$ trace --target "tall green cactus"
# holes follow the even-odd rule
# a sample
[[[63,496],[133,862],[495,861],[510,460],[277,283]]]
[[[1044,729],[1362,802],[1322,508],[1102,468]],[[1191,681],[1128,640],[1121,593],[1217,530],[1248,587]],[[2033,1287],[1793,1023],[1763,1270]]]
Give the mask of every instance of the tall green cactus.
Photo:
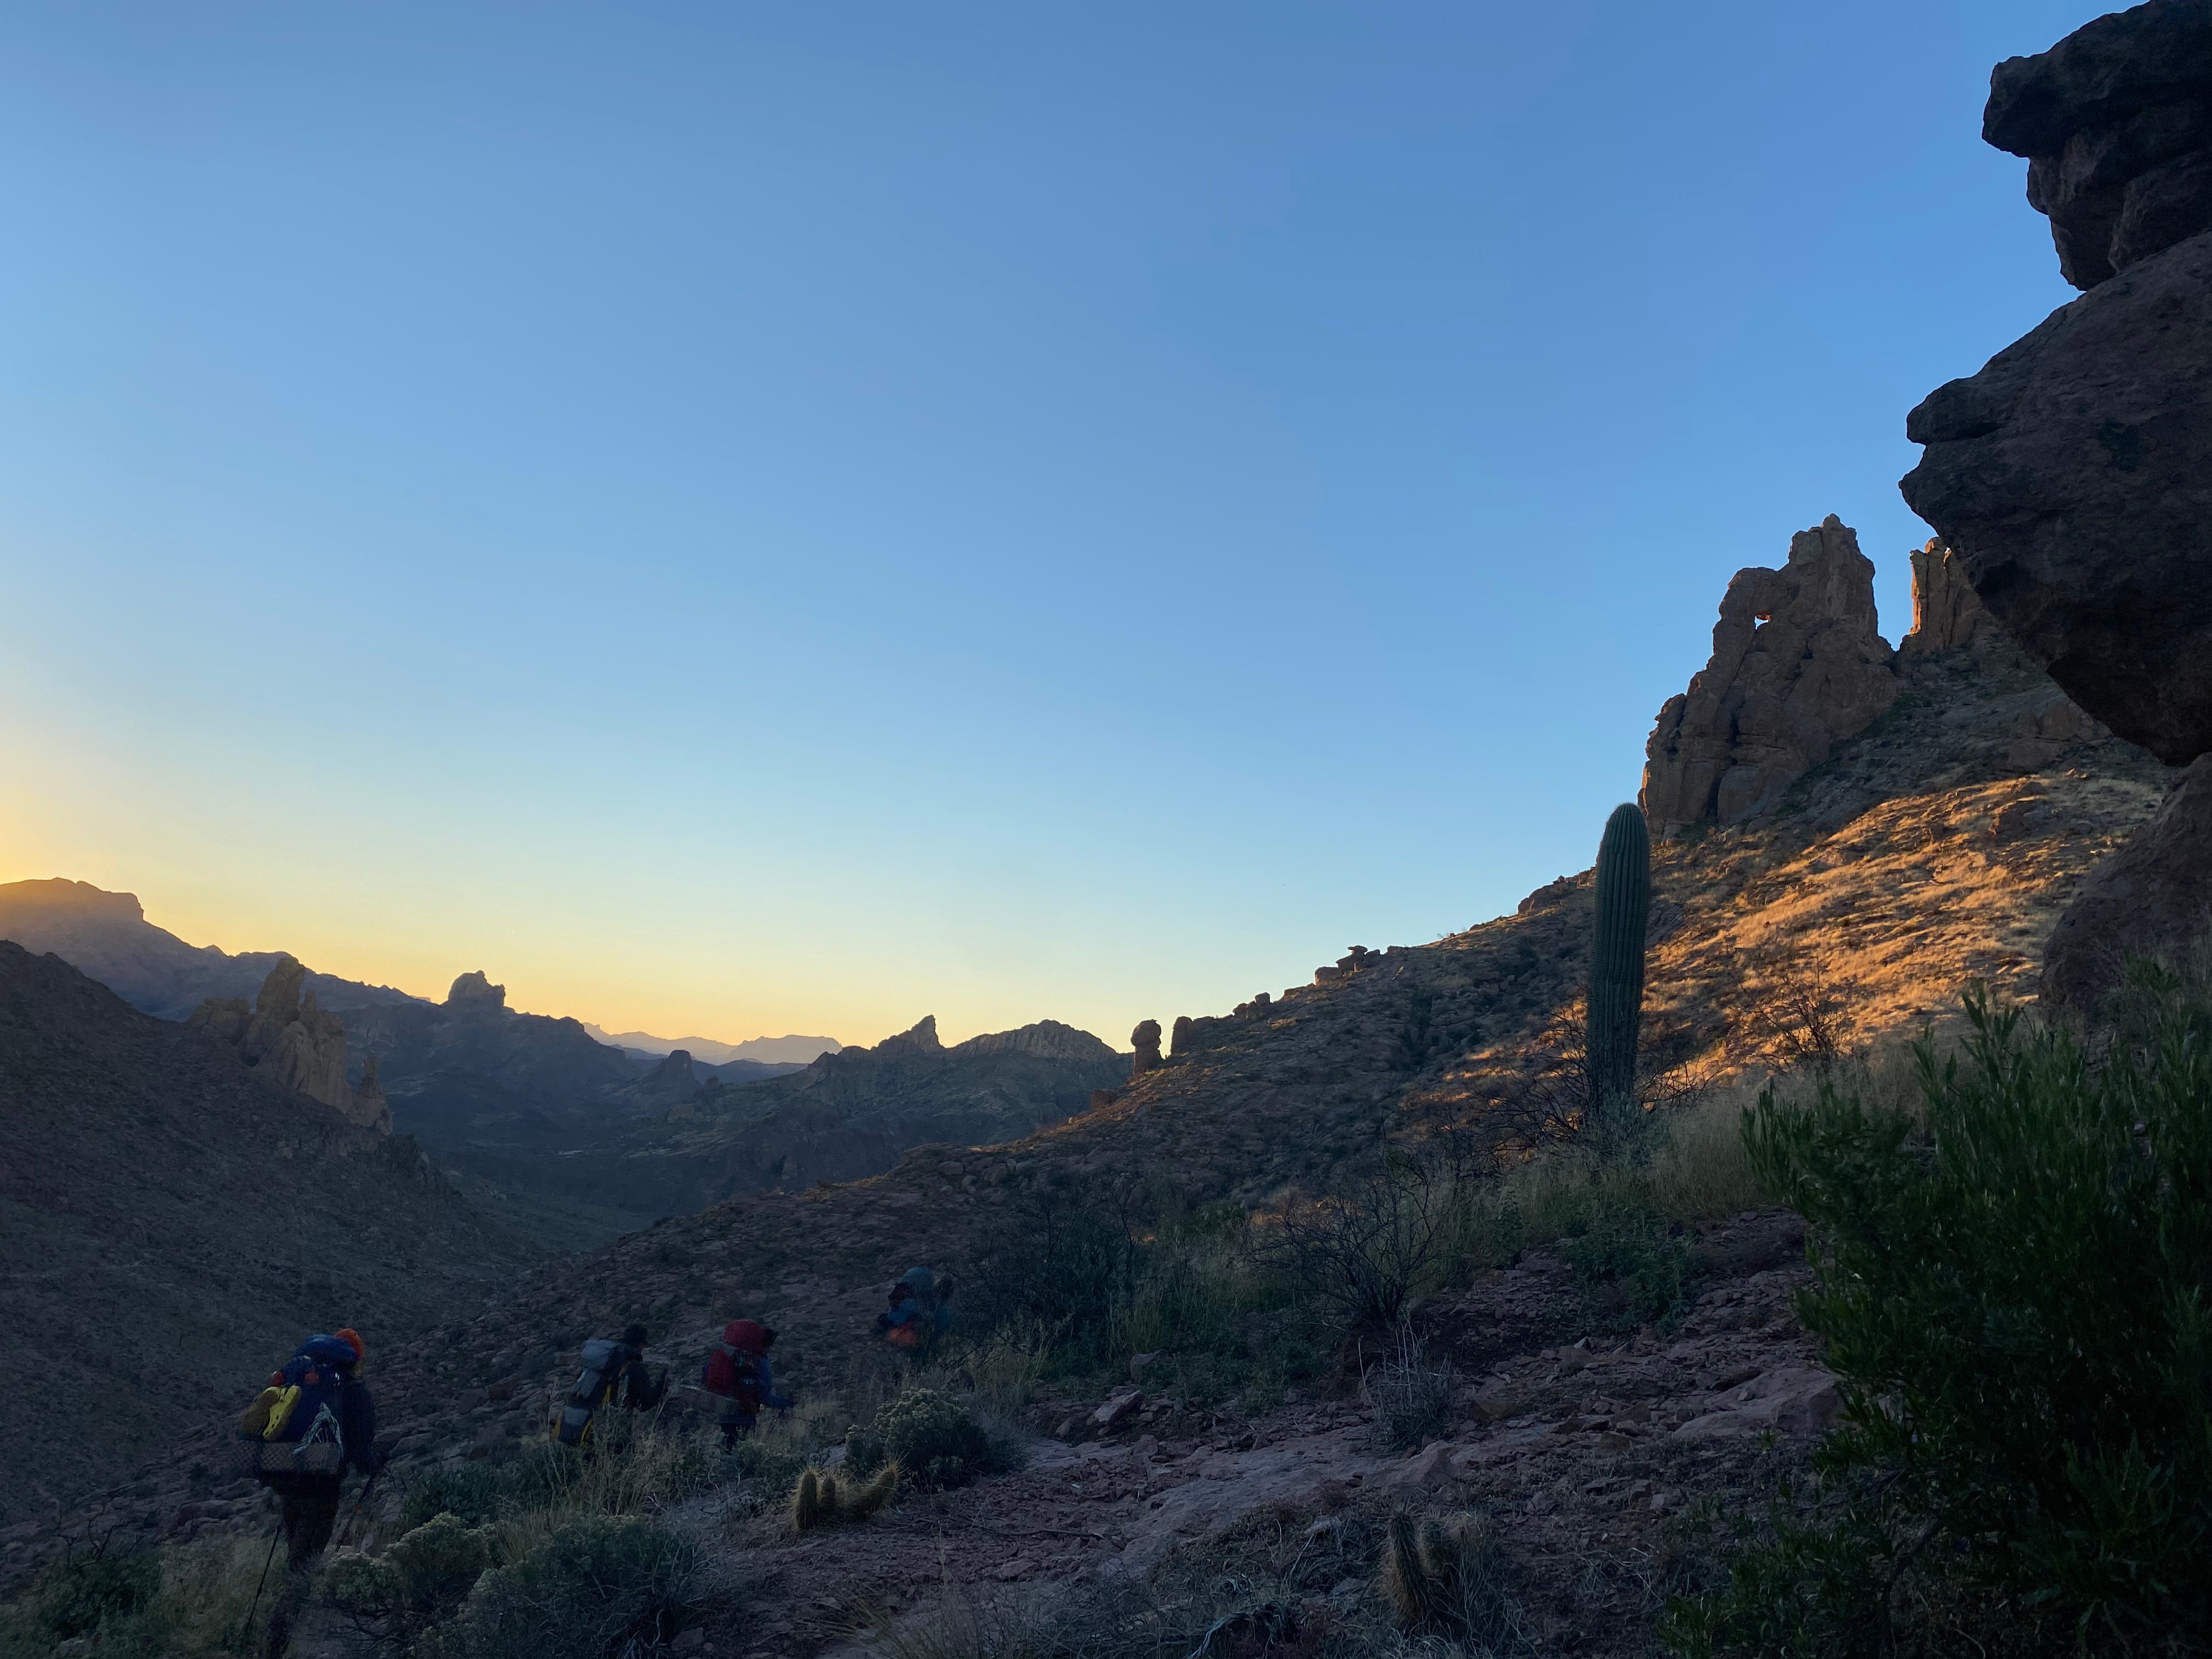
[[[1605,829],[1596,863],[1596,913],[1588,998],[1588,1050],[1594,1115],[1607,1124],[1626,1123],[1633,1110],[1644,977],[1646,935],[1650,903],[1650,839],[1644,815],[1635,804],[1623,804],[1612,812]]]

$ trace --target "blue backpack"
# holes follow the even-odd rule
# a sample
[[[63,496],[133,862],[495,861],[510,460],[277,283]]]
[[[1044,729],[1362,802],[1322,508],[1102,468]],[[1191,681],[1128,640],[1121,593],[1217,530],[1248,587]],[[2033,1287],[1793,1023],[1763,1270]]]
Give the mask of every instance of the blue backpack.
[[[259,1442],[252,1459],[258,1474],[339,1474],[346,1460],[343,1401],[344,1376],[357,1358],[352,1346],[338,1338],[319,1334],[307,1340],[274,1375],[240,1421],[244,1437]]]

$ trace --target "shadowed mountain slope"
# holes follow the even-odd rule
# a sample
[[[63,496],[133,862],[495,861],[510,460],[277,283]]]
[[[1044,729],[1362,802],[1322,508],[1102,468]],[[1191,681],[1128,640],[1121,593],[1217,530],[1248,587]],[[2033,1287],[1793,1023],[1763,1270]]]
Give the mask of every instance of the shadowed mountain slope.
[[[453,1306],[474,1304],[533,1256],[527,1245],[471,1212],[408,1141],[349,1125],[332,1109],[270,1080],[207,1033],[147,1016],[57,957],[0,942],[0,1253],[7,1261],[0,1302],[0,1522],[49,1515],[173,1443],[191,1424],[234,1413],[249,1386],[309,1330],[354,1324],[380,1357]]]
[[[213,945],[195,947],[147,921],[135,895],[106,891],[87,883],[55,878],[0,884],[0,936],[36,953],[53,953],[116,993],[132,1006],[161,1018],[183,1021],[209,997],[252,998],[285,953],[276,951],[228,953]],[[325,1009],[342,1012],[371,1004],[414,1003],[404,992],[311,972],[304,982]]]

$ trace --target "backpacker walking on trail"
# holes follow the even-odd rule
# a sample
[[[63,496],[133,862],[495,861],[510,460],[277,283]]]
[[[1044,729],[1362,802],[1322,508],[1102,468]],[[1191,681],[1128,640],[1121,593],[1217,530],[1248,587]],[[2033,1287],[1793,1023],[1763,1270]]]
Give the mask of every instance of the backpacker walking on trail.
[[[666,1392],[669,1379],[665,1370],[656,1380],[647,1368],[643,1351],[648,1335],[642,1324],[629,1325],[619,1340],[597,1337],[582,1345],[582,1369],[554,1426],[554,1437],[567,1445],[580,1446],[587,1443],[593,1414],[601,1405],[619,1403],[632,1410],[647,1410],[659,1405]]]
[[[890,1287],[888,1307],[874,1321],[874,1330],[885,1344],[918,1359],[934,1348],[937,1340],[949,1329],[953,1320],[950,1304],[955,1284],[951,1275],[936,1276],[926,1267],[911,1267]]]
[[[752,1432],[762,1408],[789,1409],[792,1401],[775,1392],[772,1365],[767,1352],[775,1340],[776,1332],[750,1319],[730,1321],[702,1370],[701,1387],[721,1399],[719,1425],[726,1450]]]
[[[373,1399],[356,1375],[366,1349],[358,1334],[349,1328],[305,1340],[240,1418],[240,1436],[252,1444],[252,1473],[279,1498],[287,1553],[285,1578],[270,1613],[263,1650],[264,1659],[279,1659],[289,1649],[291,1629],[308,1595],[314,1564],[331,1540],[338,1514],[344,1470],[349,1463],[371,1479],[380,1468]]]

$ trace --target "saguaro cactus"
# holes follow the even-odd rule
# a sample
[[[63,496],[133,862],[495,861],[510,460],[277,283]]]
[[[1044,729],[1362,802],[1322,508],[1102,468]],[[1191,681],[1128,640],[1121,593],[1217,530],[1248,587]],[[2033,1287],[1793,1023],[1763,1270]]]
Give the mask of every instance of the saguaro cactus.
[[[1610,815],[1602,837],[1596,866],[1595,920],[1588,996],[1588,1048],[1593,1112],[1601,1122],[1623,1123],[1633,1109],[1645,966],[1646,934],[1650,904],[1650,840],[1644,815],[1635,804],[1622,804]]]

